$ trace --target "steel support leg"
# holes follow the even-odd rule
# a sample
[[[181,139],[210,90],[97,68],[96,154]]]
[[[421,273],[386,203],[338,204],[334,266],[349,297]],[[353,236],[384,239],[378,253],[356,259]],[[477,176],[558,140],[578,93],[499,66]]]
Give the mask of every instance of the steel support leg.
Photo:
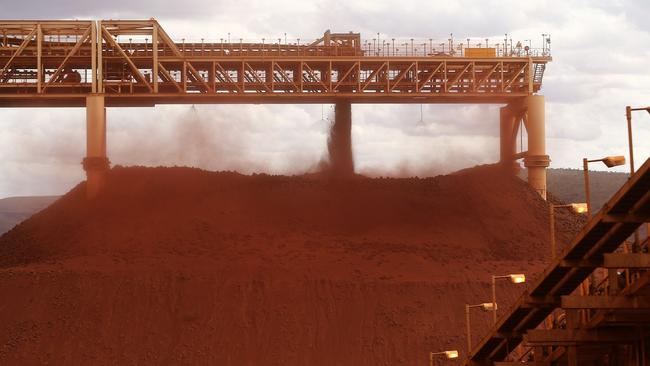
[[[505,167],[510,169],[513,174],[518,173],[517,165],[514,159],[516,152],[516,140],[517,132],[519,128],[520,112],[511,105],[500,108],[500,163]]]
[[[566,323],[566,329],[578,329],[580,325],[580,313],[575,309],[565,309]],[[571,345],[566,348],[567,362],[567,366],[578,366],[578,353],[577,346]]]
[[[351,127],[351,103],[348,101],[340,101],[335,104],[335,120],[330,133],[330,139],[328,143],[328,147],[330,160],[330,167],[333,173],[339,176],[350,176],[354,174],[354,166],[352,150]]]
[[[526,117],[524,120],[528,136],[528,150],[524,163],[528,170],[528,183],[534,189],[545,199],[547,194],[546,177],[546,169],[549,165],[550,161],[545,149],[545,109],[544,96],[537,95],[527,96],[525,104],[527,110]]]
[[[83,161],[83,167],[86,172],[87,178],[86,189],[88,198],[94,198],[104,185],[106,177],[106,173],[109,167],[109,162],[106,151],[106,113],[104,101],[104,97],[99,95],[93,95],[86,97],[87,154]]]

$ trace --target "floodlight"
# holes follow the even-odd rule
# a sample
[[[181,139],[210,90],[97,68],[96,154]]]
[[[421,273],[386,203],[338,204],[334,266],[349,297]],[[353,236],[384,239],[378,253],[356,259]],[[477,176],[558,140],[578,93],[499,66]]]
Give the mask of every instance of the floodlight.
[[[605,165],[610,168],[616,166],[625,165],[626,161],[624,156],[609,156],[602,159],[602,160]]]
[[[512,283],[518,284],[519,283],[523,283],[527,280],[526,279],[524,274],[510,274],[509,276]]]
[[[585,213],[588,211],[588,208],[586,203],[571,203],[570,206],[573,211],[580,214]]]
[[[456,350],[452,350],[448,351],[444,351],[444,354],[447,359],[454,359],[459,357],[459,352]]]
[[[489,303],[484,303],[480,304],[480,306],[481,310],[486,311],[493,311],[497,310],[498,307],[496,303],[491,303],[491,302]]]

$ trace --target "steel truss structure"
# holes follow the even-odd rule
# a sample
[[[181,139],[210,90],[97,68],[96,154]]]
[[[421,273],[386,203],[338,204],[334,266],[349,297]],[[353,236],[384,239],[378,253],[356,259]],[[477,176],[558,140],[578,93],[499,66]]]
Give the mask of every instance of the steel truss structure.
[[[545,64],[551,60],[550,56],[517,56],[477,58],[435,54],[417,56],[368,54],[361,48],[361,35],[354,33],[326,34],[310,44],[252,43],[196,43],[174,42],[155,19],[138,21],[0,21],[0,106],[85,106],[85,95],[105,94],[107,106],[147,106],[166,103],[327,103],[343,99],[355,103],[505,103],[537,92],[541,87]]]
[[[468,366],[531,365],[545,366],[558,365],[576,366],[588,364],[630,366],[647,364],[650,336],[650,257],[646,250],[626,251],[625,242],[643,222],[650,222],[650,158],[639,169],[586,225],[561,255],[551,265],[531,288],[525,292],[508,312],[470,353],[464,364]],[[587,289],[578,290],[588,278],[596,279]],[[594,272],[600,268],[608,274],[601,280]],[[640,247],[647,249],[650,244],[647,239]]]

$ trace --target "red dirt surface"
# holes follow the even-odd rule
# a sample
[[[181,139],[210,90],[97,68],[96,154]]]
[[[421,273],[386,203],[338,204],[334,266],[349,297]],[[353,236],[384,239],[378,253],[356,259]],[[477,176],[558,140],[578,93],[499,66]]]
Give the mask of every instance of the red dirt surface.
[[[542,271],[548,258],[548,223],[546,204],[518,178],[506,176],[498,167],[485,166],[434,178],[388,179],[355,177],[346,181],[318,175],[293,176],[245,175],[226,172],[216,173],[187,168],[114,168],[109,172],[107,188],[95,201],[86,202],[83,184],[0,238],[0,365],[55,364],[133,365],[137,364],[292,365],[427,365],[429,351],[460,349],[464,356],[464,303],[489,302],[489,275],[522,272],[531,278]],[[559,212],[560,242],[567,242],[580,224],[573,216]],[[497,289],[503,310],[523,288],[505,282]],[[491,314],[472,312],[476,344],[490,322]]]

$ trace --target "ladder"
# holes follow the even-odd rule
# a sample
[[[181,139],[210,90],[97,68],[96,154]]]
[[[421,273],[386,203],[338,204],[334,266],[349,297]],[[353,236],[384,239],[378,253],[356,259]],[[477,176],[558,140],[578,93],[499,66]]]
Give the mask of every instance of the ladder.
[[[541,84],[546,66],[546,64],[544,63],[535,63],[534,66],[534,73],[533,80],[534,84]]]

